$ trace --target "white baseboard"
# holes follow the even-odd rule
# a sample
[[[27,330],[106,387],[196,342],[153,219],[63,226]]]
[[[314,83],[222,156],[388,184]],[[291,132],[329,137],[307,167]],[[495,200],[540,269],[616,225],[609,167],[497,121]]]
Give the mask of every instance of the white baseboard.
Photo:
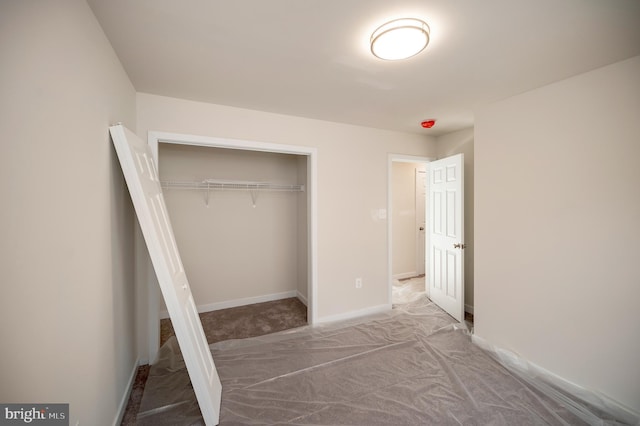
[[[473,315],[474,313],[474,307],[471,305],[465,304],[464,309],[465,307],[465,312],[467,312]]]
[[[419,275],[416,271],[412,271],[414,272],[407,272],[393,275],[392,279],[397,280],[405,279],[407,278],[411,278],[415,277]]]
[[[118,408],[114,421],[113,426],[120,426],[127,407],[128,401],[130,397],[131,393],[137,373],[138,367],[141,365],[139,357],[135,363],[129,379],[127,385],[126,389],[120,402]]]
[[[392,309],[392,304],[384,304],[359,310],[347,312],[342,314],[338,314],[319,318],[317,323],[325,323],[329,322],[347,320],[354,319],[365,316],[389,311]]]
[[[213,311],[247,305],[284,299],[294,297],[298,297],[298,292],[295,290],[290,291],[253,297],[237,299],[232,300],[201,305],[197,305],[197,311],[200,313]],[[169,318],[168,311],[165,310],[160,312],[160,318],[163,319]]]
[[[582,387],[538,365],[531,362],[515,353],[493,345],[483,338],[472,334],[472,342],[493,355],[505,367],[520,374],[533,385],[553,397],[559,392],[554,387],[562,390],[566,393],[589,403],[610,415],[615,419],[631,425],[640,425],[640,412],[633,409],[599,392]],[[556,396],[555,398],[564,398],[564,396]],[[566,406],[571,408],[571,403]]]
[[[298,291],[297,290],[296,296],[304,305],[308,307],[308,301],[306,297],[302,295],[302,293]]]

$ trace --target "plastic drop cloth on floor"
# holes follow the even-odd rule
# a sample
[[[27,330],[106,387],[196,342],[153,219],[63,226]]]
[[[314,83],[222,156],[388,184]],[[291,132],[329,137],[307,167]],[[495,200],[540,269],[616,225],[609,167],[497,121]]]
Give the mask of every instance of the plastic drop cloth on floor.
[[[261,337],[221,342],[210,345],[223,387],[220,421],[221,425],[253,425],[276,424],[319,425],[509,425],[619,424],[593,408],[570,399],[547,396],[500,364],[486,352],[472,343],[468,331],[424,297],[413,302],[398,306],[391,312],[357,320],[296,329]],[[176,341],[174,337],[161,348],[158,359],[151,369],[138,416],[138,425],[201,425],[203,421]]]
[[[403,280],[394,280],[392,288],[392,299],[394,304],[403,304],[412,302],[420,299],[426,296],[425,281],[425,277],[417,277]]]

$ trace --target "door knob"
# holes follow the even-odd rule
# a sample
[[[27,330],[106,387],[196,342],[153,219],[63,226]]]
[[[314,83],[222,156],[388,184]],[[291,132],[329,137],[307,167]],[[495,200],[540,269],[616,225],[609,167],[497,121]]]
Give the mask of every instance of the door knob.
[[[419,226],[419,230],[422,231],[425,229],[425,228],[421,226],[420,228]]]
[[[456,243],[453,245],[454,247],[455,248],[465,249],[466,245],[462,243]]]

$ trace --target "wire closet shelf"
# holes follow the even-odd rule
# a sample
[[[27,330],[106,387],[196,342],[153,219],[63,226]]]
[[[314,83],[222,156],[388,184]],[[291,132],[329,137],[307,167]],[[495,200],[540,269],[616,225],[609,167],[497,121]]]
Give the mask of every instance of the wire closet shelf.
[[[251,193],[252,200],[254,209],[256,206],[256,202],[259,192],[264,191],[289,192],[305,192],[305,186],[300,184],[283,184],[268,182],[242,181],[233,180],[206,179],[201,181],[161,181],[162,189],[202,190],[206,191],[205,202],[208,207],[209,203],[209,197],[210,191],[226,190],[247,191]]]

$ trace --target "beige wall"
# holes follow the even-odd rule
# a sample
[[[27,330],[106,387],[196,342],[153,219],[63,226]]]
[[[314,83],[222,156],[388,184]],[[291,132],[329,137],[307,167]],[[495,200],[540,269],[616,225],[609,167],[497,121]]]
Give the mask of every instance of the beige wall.
[[[640,300],[640,273],[637,264],[640,257],[640,127],[640,56],[480,108],[477,112],[475,128],[475,213],[476,281],[475,292],[476,334],[489,342],[517,353],[534,363],[579,385],[602,393],[640,412],[640,330],[637,305]]]
[[[427,136],[394,132],[261,112],[139,93],[137,97],[138,133],[145,138],[150,130],[316,147],[318,151],[318,288],[317,303],[319,319],[387,304],[388,294],[387,247],[387,222],[375,213],[387,206],[388,153],[396,153],[426,156],[435,155],[435,143]],[[355,289],[356,277],[363,277],[363,289]]]
[[[392,276],[408,277],[417,274],[417,263],[416,205],[415,181],[416,169],[426,169],[424,164],[401,162],[392,162],[392,169],[392,235]]]
[[[465,299],[465,311],[474,313],[474,128],[468,128],[437,137],[437,154],[439,159],[461,153],[464,154],[464,241],[466,247],[464,251]]]
[[[196,303],[199,307],[236,300],[298,291],[298,267],[301,259],[306,261],[306,251],[298,259],[298,197],[306,201],[306,192],[258,192],[255,208],[250,193],[245,191],[211,191],[207,208],[205,190],[165,190],[165,197],[177,242]],[[289,184],[298,184],[298,156],[292,155],[162,143],[159,150],[159,166],[161,181],[189,181],[200,182],[206,179],[232,180]],[[306,274],[301,287],[306,287]]]
[[[82,0],[3,1],[0,10],[0,123],[3,139],[0,145],[0,199],[2,203],[0,223],[0,255],[3,273],[0,306],[0,401],[19,403],[70,402],[70,425],[104,425],[113,423],[137,358],[134,305],[133,234],[134,215],[127,190],[108,133],[108,125],[120,121],[135,129],[135,92],[112,49],[87,4]]]

